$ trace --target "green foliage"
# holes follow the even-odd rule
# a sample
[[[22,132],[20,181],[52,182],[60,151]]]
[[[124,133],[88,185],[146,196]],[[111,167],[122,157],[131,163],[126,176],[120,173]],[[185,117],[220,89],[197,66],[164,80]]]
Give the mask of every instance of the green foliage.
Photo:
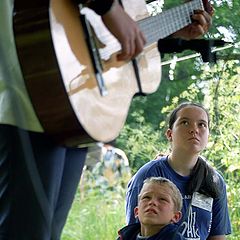
[[[231,171],[240,169],[240,152],[239,148],[240,146],[239,142],[240,136],[240,117],[239,113],[240,109],[240,86],[239,88],[240,71],[239,62],[230,61],[226,63],[221,62],[209,71],[205,71],[204,77],[207,79],[213,79],[210,82],[208,98],[205,99],[209,102],[210,110],[210,114],[212,117],[212,134],[211,141],[207,157],[215,159],[215,162],[225,167],[222,169]]]
[[[116,192],[110,191],[106,191],[104,194],[96,189],[91,192],[85,192],[81,190],[81,195],[79,191],[78,191],[70,213],[61,239],[64,240],[93,240],[100,239],[111,240],[116,239],[118,231],[121,228],[125,225],[124,197],[123,195],[116,194]],[[82,194],[86,194],[83,196]]]
[[[89,240],[102,239],[111,240],[116,239],[119,229],[125,225],[125,195],[126,185],[131,176],[129,167],[127,165],[124,161],[115,155],[107,156],[103,154],[103,158],[94,166],[89,168],[85,167],[82,176],[76,196],[64,230],[62,240]]]
[[[118,138],[116,143],[119,148],[123,149],[128,157],[132,171],[133,173],[140,168],[143,164],[152,159],[158,154],[159,150],[164,151],[164,147],[163,140],[164,135],[165,134],[161,135],[159,130],[154,130],[150,125],[145,122],[144,113],[141,109],[141,111],[131,113],[134,120],[130,125],[126,125],[119,138]],[[163,141],[159,140],[162,139]]]
[[[235,171],[237,172],[229,172],[226,176],[228,187],[227,186],[228,200],[230,212],[230,217],[232,225],[233,234],[229,237],[229,239],[234,240],[238,240],[240,232],[239,233],[240,225],[240,210],[239,212],[240,206],[239,198],[240,194],[240,185],[239,183],[240,175],[239,171]]]
[[[240,2],[235,0],[231,1],[222,1],[214,0],[216,1],[212,1],[215,12],[213,18],[213,25],[210,31],[209,36],[213,38],[223,38],[227,40],[232,40],[236,42],[240,40],[240,31],[238,19],[239,17]],[[229,30],[229,33],[225,32],[227,31],[222,31],[221,27],[225,28],[225,29]]]
[[[238,61],[230,61],[228,62],[221,62],[207,73],[205,70],[206,78],[213,79],[210,83],[209,95],[208,100],[210,104],[210,113],[212,117],[212,133],[210,145],[206,152],[207,157],[213,161],[217,167],[222,173],[227,182],[228,200],[233,230],[233,234],[228,239],[239,239],[240,220],[239,202],[240,186],[240,117],[239,113],[240,109],[240,88],[239,84],[240,78],[240,67]]]

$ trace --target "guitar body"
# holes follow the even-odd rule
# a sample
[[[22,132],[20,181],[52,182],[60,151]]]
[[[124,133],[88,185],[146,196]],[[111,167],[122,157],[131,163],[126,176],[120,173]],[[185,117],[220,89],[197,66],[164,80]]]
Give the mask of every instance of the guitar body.
[[[96,141],[109,142],[117,137],[125,122],[133,96],[140,91],[132,62],[117,62],[116,53],[121,49],[118,42],[105,27],[99,16],[89,9],[85,8],[80,11],[93,26],[93,34],[97,40],[100,62],[102,66],[102,75],[107,91],[105,96],[100,95],[92,58],[90,54],[82,21],[79,16],[79,8],[64,0],[40,0],[32,1],[15,0],[14,29],[17,51],[25,82],[34,108],[45,131],[59,142],[68,146],[73,146],[90,143]],[[159,86],[161,79],[160,57],[155,43],[145,48],[142,54],[136,59],[138,67],[142,93],[146,94],[153,93]],[[123,4],[126,11],[137,21],[148,16],[144,0],[124,0]]]

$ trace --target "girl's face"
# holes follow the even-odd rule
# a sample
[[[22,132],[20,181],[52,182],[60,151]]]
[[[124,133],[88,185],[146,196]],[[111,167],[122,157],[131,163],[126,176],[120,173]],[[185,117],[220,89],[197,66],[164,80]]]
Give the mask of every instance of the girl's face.
[[[168,140],[172,142],[172,150],[178,150],[190,152],[195,154],[201,152],[206,146],[208,142],[209,131],[208,124],[208,118],[207,114],[204,110],[199,107],[195,106],[188,106],[178,111],[176,120],[173,125],[172,129],[168,129],[166,133]]]

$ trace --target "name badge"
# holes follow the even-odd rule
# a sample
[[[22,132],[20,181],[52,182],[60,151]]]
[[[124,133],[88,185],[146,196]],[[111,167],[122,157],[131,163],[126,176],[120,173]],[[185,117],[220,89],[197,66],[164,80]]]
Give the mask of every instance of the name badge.
[[[206,210],[210,212],[212,212],[213,198],[209,197],[206,196],[197,192],[195,192],[193,193],[192,202],[192,206],[193,206]]]

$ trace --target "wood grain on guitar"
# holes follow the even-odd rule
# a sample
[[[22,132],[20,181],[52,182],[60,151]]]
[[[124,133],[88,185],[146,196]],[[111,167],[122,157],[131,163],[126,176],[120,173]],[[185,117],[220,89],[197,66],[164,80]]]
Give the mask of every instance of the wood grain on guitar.
[[[21,7],[20,0],[15,0],[16,4],[14,19],[14,28],[16,44],[20,63],[27,88],[35,110],[45,131],[52,136],[59,142],[69,146],[73,146],[90,143],[94,141],[108,142],[116,138],[124,124],[132,98],[139,90],[132,62],[118,62],[115,55],[120,49],[119,43],[106,28],[99,17],[94,12],[86,8],[80,10],[92,27],[92,33],[97,49],[96,57],[100,63],[102,76],[108,93],[104,97],[100,93],[93,61],[86,39],[86,35],[80,15],[78,6],[72,5],[66,0],[37,1],[36,5],[28,9]],[[138,21],[140,27],[147,37],[147,44],[142,54],[136,59],[140,76],[142,93],[149,94],[154,92],[158,89],[161,79],[160,56],[156,46],[158,38],[163,38],[188,25],[191,21],[191,15],[194,9],[203,8],[202,1],[195,0],[155,16],[149,16],[144,0],[123,0],[123,6],[132,18]]]

